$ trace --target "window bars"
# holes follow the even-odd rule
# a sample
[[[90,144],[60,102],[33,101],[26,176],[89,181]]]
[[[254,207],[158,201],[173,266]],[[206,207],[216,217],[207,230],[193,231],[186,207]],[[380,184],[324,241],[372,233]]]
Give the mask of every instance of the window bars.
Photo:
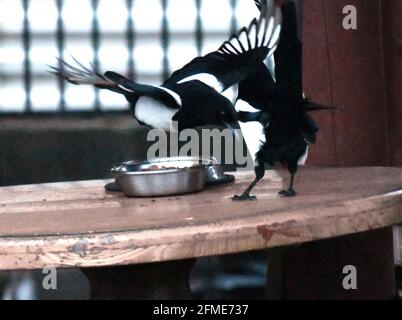
[[[12,113],[74,112],[78,111],[99,112],[127,110],[127,104],[124,98],[112,93],[82,86],[78,87],[58,80],[48,72],[48,65],[57,64],[55,57],[60,56],[71,62],[71,55],[87,65],[91,63],[101,71],[114,70],[141,82],[154,84],[159,83],[173,71],[197,56],[217,49],[223,41],[241,25],[247,25],[258,13],[251,0],[0,0],[0,115]]]

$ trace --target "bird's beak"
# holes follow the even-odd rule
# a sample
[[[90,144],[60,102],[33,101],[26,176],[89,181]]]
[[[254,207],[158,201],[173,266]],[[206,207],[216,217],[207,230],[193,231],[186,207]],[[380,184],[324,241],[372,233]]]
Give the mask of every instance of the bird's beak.
[[[341,110],[341,108],[334,106],[328,106],[317,104],[312,102],[308,102],[304,104],[303,108],[305,112],[309,112],[324,111],[328,110],[331,111]]]

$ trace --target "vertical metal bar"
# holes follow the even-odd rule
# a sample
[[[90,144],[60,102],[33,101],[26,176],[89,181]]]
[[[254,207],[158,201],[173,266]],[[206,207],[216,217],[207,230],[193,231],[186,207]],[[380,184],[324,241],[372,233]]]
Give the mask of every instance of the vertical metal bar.
[[[135,65],[133,57],[133,55],[135,44],[135,35],[134,24],[133,20],[132,15],[133,4],[134,0],[126,0],[126,5],[128,13],[127,26],[127,30],[126,34],[127,38],[127,48],[129,53],[128,64],[129,73],[128,74],[129,78],[135,80]]]
[[[94,53],[93,64],[96,70],[99,70],[100,63],[99,62],[99,55],[100,39],[99,24],[98,17],[97,13],[99,4],[99,0],[91,0],[92,8],[93,11],[92,30],[91,34],[92,38],[92,48]],[[99,89],[95,89],[95,106],[94,104],[95,111],[100,111],[101,109],[99,91]]]
[[[162,26],[162,47],[164,56],[163,59],[163,81],[168,78],[169,74],[169,61],[168,57],[169,39],[169,26],[167,14],[168,0],[161,0],[162,2],[163,15]]]
[[[30,25],[28,16],[28,12],[29,4],[30,0],[22,0],[23,8],[24,12],[23,31],[23,45],[25,57],[24,58],[24,86],[26,95],[25,108],[25,112],[27,113],[31,112],[32,108],[31,94],[32,80],[32,74],[30,56],[31,40]]]
[[[238,30],[238,23],[236,15],[236,10],[238,2],[238,0],[231,0],[230,2],[232,14],[231,21],[231,28],[230,32],[231,34],[235,34]]]
[[[64,29],[64,25],[62,15],[62,11],[64,0],[56,0],[57,10],[58,11],[57,30],[56,34],[57,38],[57,43],[58,53],[59,57],[63,58],[64,52],[65,42]],[[65,94],[66,85],[64,80],[60,77],[58,83],[58,84],[60,95],[59,110],[63,113],[66,109]],[[64,67],[63,63],[59,63],[59,67],[62,71]]]
[[[203,23],[201,15],[201,12],[202,0],[195,0],[196,4],[197,15],[196,26],[196,43],[198,55],[200,55],[202,54],[203,42]]]

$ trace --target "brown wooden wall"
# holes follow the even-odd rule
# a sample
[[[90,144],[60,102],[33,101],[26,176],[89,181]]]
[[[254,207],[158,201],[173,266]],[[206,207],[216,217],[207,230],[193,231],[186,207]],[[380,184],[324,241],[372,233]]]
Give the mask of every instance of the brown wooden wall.
[[[321,128],[321,133],[318,144],[312,148],[310,165],[352,166],[402,165],[402,92],[401,88],[402,72],[401,50],[402,42],[402,1],[382,0],[302,0],[303,12],[304,74],[304,88],[307,96],[320,103],[334,105],[342,108],[342,111],[321,113],[315,116]],[[342,24],[344,17],[342,11],[345,5],[356,5],[358,16],[358,30],[345,30]]]
[[[384,16],[384,37],[386,82],[387,86],[388,114],[390,142],[390,148],[391,154],[390,156],[391,164],[401,166],[402,164],[402,1],[383,0],[382,5]]]

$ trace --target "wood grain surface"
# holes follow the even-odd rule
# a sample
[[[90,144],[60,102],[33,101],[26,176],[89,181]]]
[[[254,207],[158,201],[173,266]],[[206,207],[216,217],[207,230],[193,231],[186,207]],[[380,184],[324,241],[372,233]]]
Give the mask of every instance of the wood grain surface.
[[[242,192],[254,177],[253,173],[238,173],[236,184],[210,188],[201,193],[185,196],[151,199],[128,199],[119,194],[106,193],[103,188],[106,181],[97,181],[0,188],[0,269],[37,269],[45,266],[68,267],[94,267],[135,264],[166,261],[239,252],[301,243],[382,228],[402,222],[402,169],[391,168],[302,169],[297,180],[298,198],[278,198],[277,193],[283,183],[276,177],[268,177],[254,190],[259,200],[255,202],[231,202],[231,196]]]

